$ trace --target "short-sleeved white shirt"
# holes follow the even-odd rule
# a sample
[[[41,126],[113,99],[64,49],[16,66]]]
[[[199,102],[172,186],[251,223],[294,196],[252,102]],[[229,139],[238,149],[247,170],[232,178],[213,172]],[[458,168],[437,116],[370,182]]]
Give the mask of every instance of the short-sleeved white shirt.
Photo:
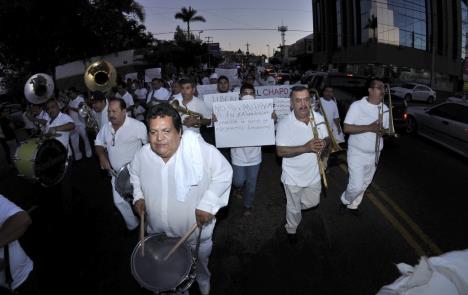
[[[129,117],[126,117],[123,125],[115,132],[110,122],[103,126],[97,135],[95,140],[95,144],[106,148],[111,166],[116,171],[120,170],[121,167],[132,160],[137,151],[141,148],[141,146],[147,143],[147,131],[145,125],[137,120]]]
[[[145,87],[141,87],[143,88],[139,88],[134,91],[136,92],[134,92],[137,98],[137,99],[142,100],[146,100],[146,98],[148,91]]]
[[[344,138],[343,133],[339,134],[338,134],[337,130],[339,130],[334,121],[335,119],[339,119],[339,113],[336,101],[334,99],[328,100],[327,100],[322,97],[321,99],[320,97],[321,103],[323,108],[329,124],[333,132],[333,134],[338,143],[343,142],[344,142]]]
[[[363,97],[362,99],[352,103],[347,113],[344,123],[351,125],[368,125],[378,120],[378,105],[375,105],[368,102],[367,97]],[[348,149],[356,149],[364,153],[375,153],[376,133],[370,132],[364,132],[366,133],[352,134],[350,135],[348,141]],[[383,124],[384,128],[388,128],[389,124],[388,107],[384,105],[384,109]],[[383,139],[380,137],[380,151],[383,147]]]
[[[161,101],[168,100],[170,99],[171,94],[166,88],[162,87],[158,88],[160,89],[155,90],[151,90],[148,94],[147,103],[149,103],[153,98],[157,100],[163,100]]]
[[[74,120],[68,115],[61,112],[59,112],[58,116],[51,122],[52,119],[50,117],[48,123],[46,124],[45,131],[47,133],[51,127],[57,127],[70,123],[74,123]],[[57,135],[59,136],[54,138],[58,140],[68,149],[69,145],[70,131],[57,131]]]
[[[99,130],[101,130],[103,126],[107,125],[109,123],[108,116],[108,102],[106,99],[106,104],[102,111],[100,112],[96,112],[96,115],[99,127]]]
[[[281,179],[284,184],[297,186],[300,187],[308,187],[320,181],[320,176],[316,154],[311,152],[312,153],[304,153],[294,157],[284,158],[282,160],[282,174]],[[293,110],[289,115],[283,118],[278,124],[276,136],[276,145],[279,146],[291,147],[303,145],[314,137],[310,121],[307,125],[297,119]],[[328,135],[326,127],[322,116],[318,113],[314,111],[315,123],[316,121],[319,138],[326,138]]]
[[[127,107],[133,106],[134,105],[134,101],[132,96],[127,90],[126,92],[123,96],[119,93],[118,93],[114,96],[117,98],[122,98],[125,102]]]
[[[189,110],[195,112],[202,114],[204,119],[211,119],[212,115],[212,113],[208,107],[206,105],[203,100],[199,99],[199,98],[194,96],[190,102],[186,105]],[[183,126],[183,130],[191,130],[195,132],[200,133],[200,128],[188,127],[184,125]],[[184,107],[183,102],[182,104],[183,99],[182,95],[180,96],[176,96],[175,99],[179,101],[179,106]],[[188,115],[184,114],[181,114],[182,123],[184,120]]]
[[[14,289],[21,285],[27,278],[29,274],[33,268],[33,263],[31,259],[26,254],[17,240],[14,241],[9,243],[9,252],[10,268],[13,281],[11,286],[13,290]],[[2,195],[0,195],[0,226],[9,218],[14,215],[23,210],[7,199]],[[5,272],[0,270],[0,286],[7,287],[5,280]],[[3,246],[0,250],[0,258],[4,260],[4,249]]]
[[[259,146],[255,146],[251,147],[243,147],[231,148],[231,161],[233,165],[240,166],[252,166],[260,164],[262,160],[262,156],[261,147]]]

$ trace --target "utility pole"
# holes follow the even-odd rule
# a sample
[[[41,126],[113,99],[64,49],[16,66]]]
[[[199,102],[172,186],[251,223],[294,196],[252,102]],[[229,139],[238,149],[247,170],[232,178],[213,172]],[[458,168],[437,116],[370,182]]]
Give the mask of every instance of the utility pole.
[[[211,43],[211,40],[214,38],[210,36],[207,36],[203,38],[207,39],[206,43]]]
[[[270,45],[269,44],[265,45],[267,46],[267,57],[270,58]]]
[[[283,63],[285,63],[286,56],[285,39],[285,34],[288,30],[288,27],[283,25],[282,25],[278,27],[278,31],[281,33],[282,45]]]
[[[247,56],[249,53],[249,46],[252,44],[247,43],[245,44],[247,49],[246,52]]]

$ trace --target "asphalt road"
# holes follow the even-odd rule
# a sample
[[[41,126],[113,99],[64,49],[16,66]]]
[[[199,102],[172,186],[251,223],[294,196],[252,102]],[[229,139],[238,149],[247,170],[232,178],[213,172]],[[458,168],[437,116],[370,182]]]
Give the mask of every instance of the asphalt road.
[[[368,191],[361,207],[361,217],[338,211],[338,197],[347,185],[346,163],[343,153],[328,170],[329,189],[318,208],[303,211],[303,220],[298,230],[299,242],[295,246],[288,243],[283,227],[285,220],[285,197],[280,181],[281,166],[271,148],[265,148],[253,214],[245,218],[242,214],[242,201],[232,197],[228,206],[219,213],[210,265],[212,272],[212,294],[375,294],[382,286],[395,280],[398,276],[395,264],[401,262],[415,264],[421,255],[435,255],[452,250],[468,248],[466,175],[468,175],[468,160],[422,138],[403,135],[397,141],[386,144],[372,187]],[[145,294],[131,277],[129,264],[130,254],[137,240],[137,232],[127,232],[119,215],[113,207],[109,178],[98,170],[96,159],[87,159],[74,164],[72,172],[73,215],[64,215],[61,210],[60,188],[45,189],[16,177],[12,171],[0,181],[0,192],[27,209],[37,206],[31,213],[34,222],[21,242],[35,262],[43,294],[58,292],[62,294]],[[198,294],[195,287],[190,294]]]

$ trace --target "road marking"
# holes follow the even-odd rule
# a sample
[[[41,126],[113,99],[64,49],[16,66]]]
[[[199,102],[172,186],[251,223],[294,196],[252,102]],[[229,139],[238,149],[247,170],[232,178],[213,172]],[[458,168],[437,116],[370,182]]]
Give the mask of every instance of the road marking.
[[[377,195],[383,199],[409,226],[414,232],[430,249],[434,254],[438,255],[443,254],[441,250],[422,230],[394,201],[377,185],[374,183],[370,186],[375,190]],[[384,216],[401,235],[406,241],[415,251],[417,255],[422,256],[427,254],[425,252],[412,236],[390,211],[384,206],[372,192],[367,192],[366,194],[375,207],[376,207],[381,211]],[[346,173],[348,173],[347,168],[343,163],[338,166]]]
[[[432,252],[436,255],[440,255],[443,253],[441,250],[422,230],[402,209],[376,184],[374,183],[370,185],[377,191],[377,192],[380,197],[392,207],[394,211],[396,211],[399,216],[405,221],[421,240],[425,242],[429,247]]]

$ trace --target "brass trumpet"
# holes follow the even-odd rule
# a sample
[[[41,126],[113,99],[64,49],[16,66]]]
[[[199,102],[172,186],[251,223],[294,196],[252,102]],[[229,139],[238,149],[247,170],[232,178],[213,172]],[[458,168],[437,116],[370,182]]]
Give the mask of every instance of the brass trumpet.
[[[203,115],[200,113],[192,111],[185,106],[181,106],[178,100],[175,99],[170,102],[170,105],[175,109],[181,114],[183,114],[194,117],[200,120],[203,119]],[[198,124],[196,125],[192,126],[196,128],[200,127],[200,125]]]
[[[315,96],[318,107],[324,119],[325,124],[331,141],[330,149],[330,153],[332,153],[339,152],[343,150],[337,142],[333,134],[333,132],[331,128],[322,105],[318,91],[315,89],[311,88],[310,90],[309,88],[309,92]]]
[[[78,112],[81,117],[85,119],[86,125],[88,128],[93,129],[96,134],[99,132],[99,126],[97,120],[94,115],[93,112],[89,106],[85,104],[84,104],[79,108]]]

